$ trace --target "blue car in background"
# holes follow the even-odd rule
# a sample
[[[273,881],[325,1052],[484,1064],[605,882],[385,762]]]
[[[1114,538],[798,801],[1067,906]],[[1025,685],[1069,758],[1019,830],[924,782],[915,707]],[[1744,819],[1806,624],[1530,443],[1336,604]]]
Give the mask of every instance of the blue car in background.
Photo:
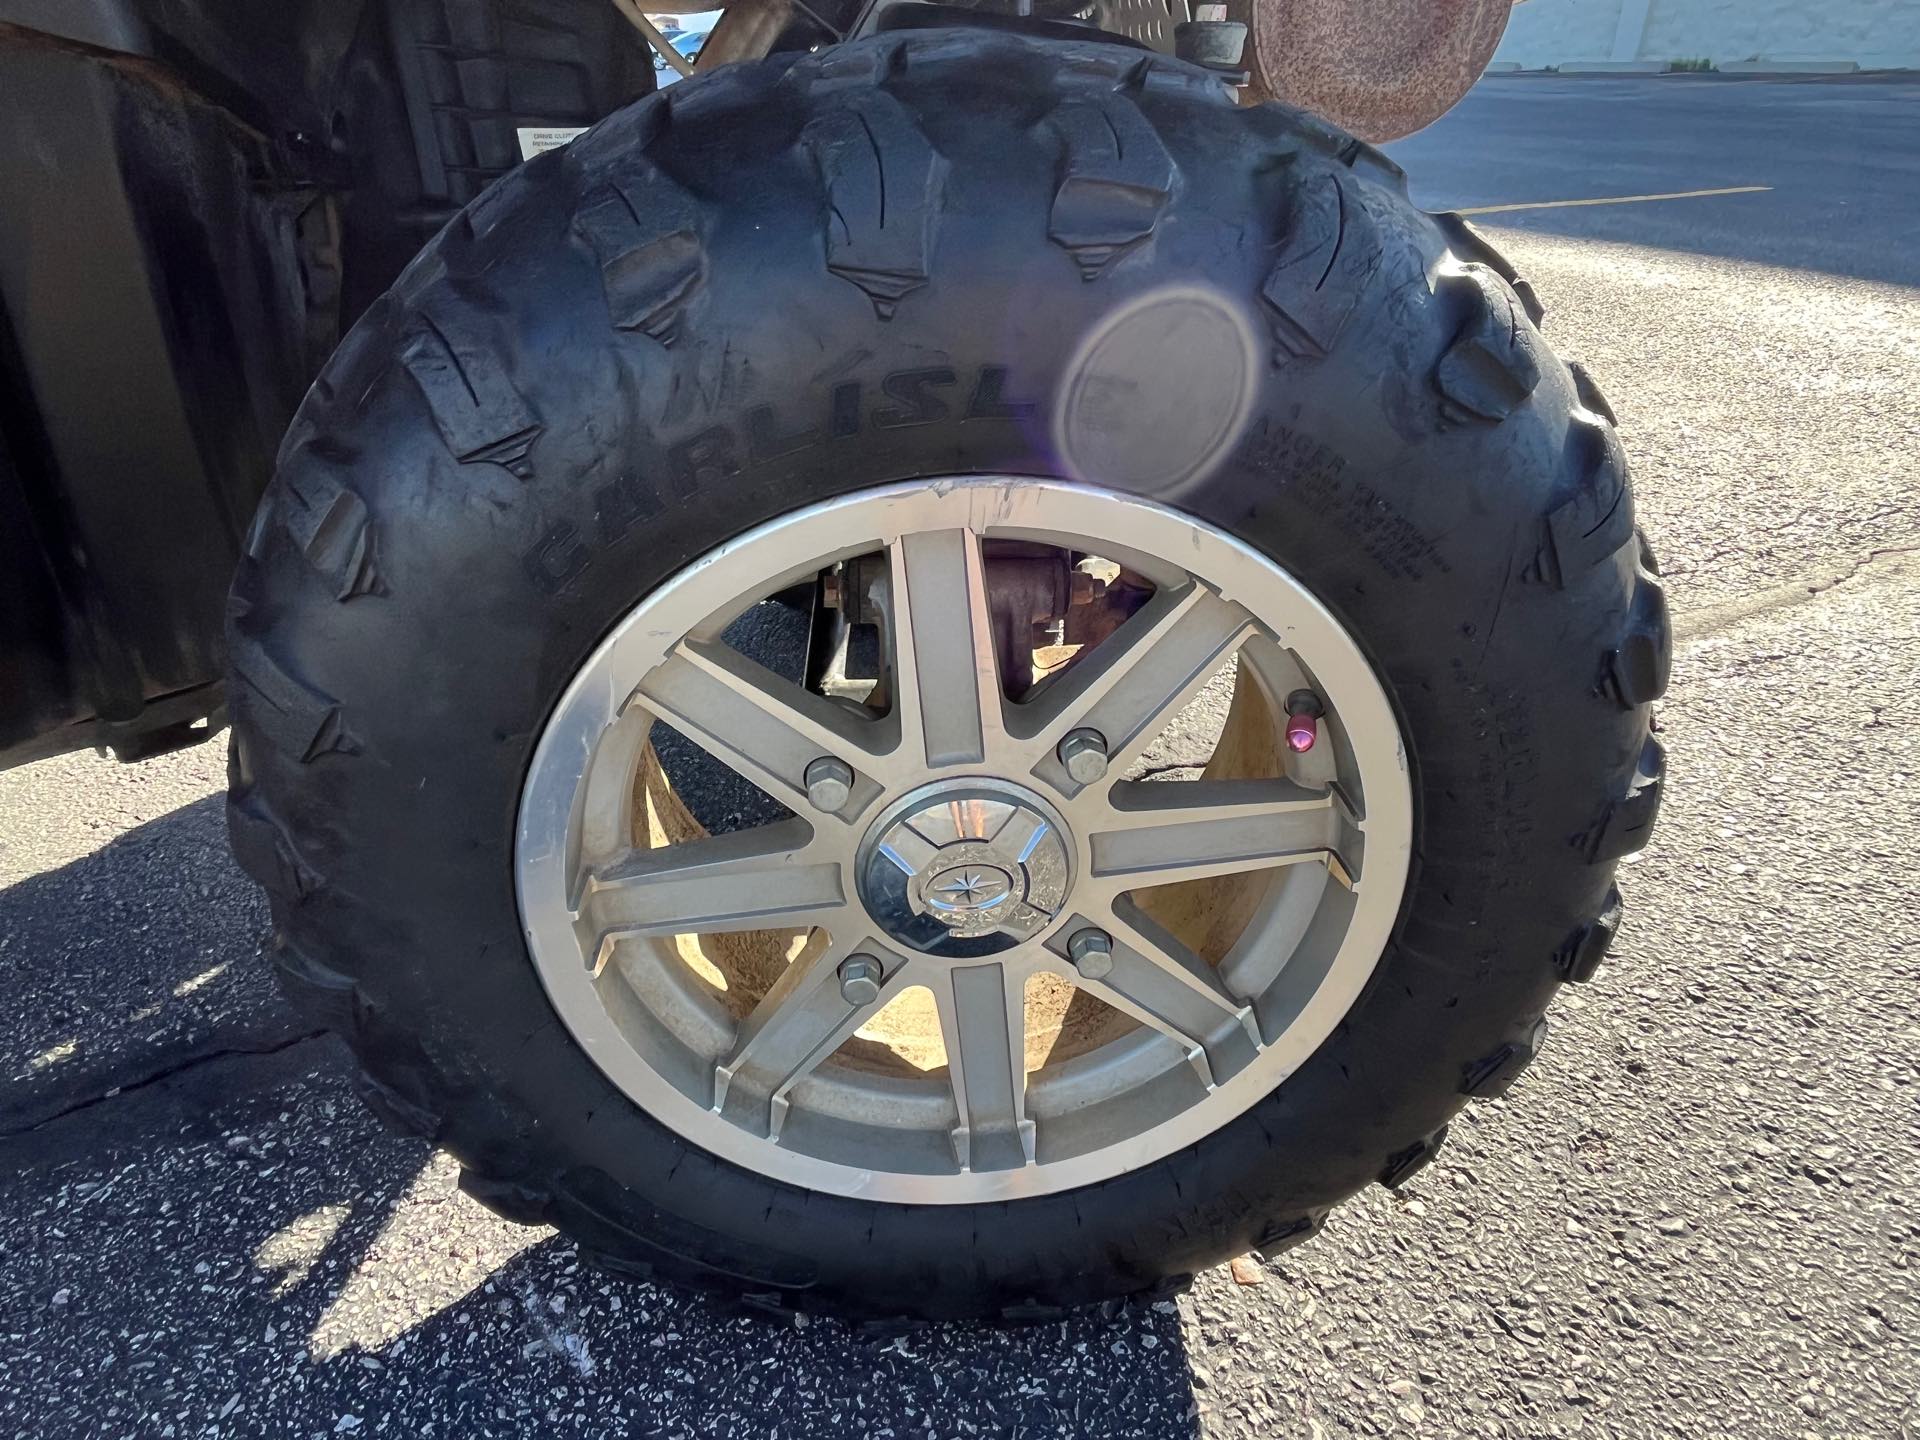
[[[722,12],[715,10],[686,15],[652,17],[666,39],[678,53],[689,61],[694,61]],[[674,83],[682,77],[656,54],[653,60],[658,85],[662,86]]]

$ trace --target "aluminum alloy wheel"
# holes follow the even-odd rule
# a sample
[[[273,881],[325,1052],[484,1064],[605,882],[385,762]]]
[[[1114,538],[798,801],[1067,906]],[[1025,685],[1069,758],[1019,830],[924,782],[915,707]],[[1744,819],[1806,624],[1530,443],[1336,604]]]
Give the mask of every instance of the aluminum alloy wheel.
[[[1066,1190],[1134,1170],[1208,1135],[1285,1081],[1333,1030],[1373,973],[1399,907],[1410,857],[1411,799],[1401,735],[1381,685],[1344,627],[1284,570],[1225,533],[1157,505],[1077,485],[1015,478],[968,478],[864,491],[775,520],[696,561],[630,611],[578,672],[541,735],[522,796],[516,857],[519,900],[531,956],[564,1024],[616,1086],[687,1140],[750,1170],[811,1189],[913,1204],[968,1203]],[[765,597],[850,557],[884,552],[893,606],[892,706],[876,715],[784,680],[722,640],[732,622]],[[1037,541],[1102,556],[1153,582],[1146,604],[1074,664],[1015,704],[1003,697],[983,579],[982,540]],[[1269,777],[1158,782],[1124,777],[1166,724],[1230,663],[1272,704],[1305,687],[1323,701],[1322,742]],[[667,725],[794,812],[761,827],[650,846],[643,779],[654,723]],[[1112,1007],[1123,1028],[1089,1050],[1031,1068],[1025,999],[1031,976],[1049,976]],[[915,1073],[849,1062],[843,1051],[906,993],[930,991],[946,1063]],[[1246,922],[1215,955],[1168,929],[1146,898],[1160,887],[1228,877],[1253,887]],[[741,1014],[679,949],[685,936],[794,935],[776,976]],[[1086,783],[1070,774],[1062,743],[1083,731],[1104,741],[1105,775]]]

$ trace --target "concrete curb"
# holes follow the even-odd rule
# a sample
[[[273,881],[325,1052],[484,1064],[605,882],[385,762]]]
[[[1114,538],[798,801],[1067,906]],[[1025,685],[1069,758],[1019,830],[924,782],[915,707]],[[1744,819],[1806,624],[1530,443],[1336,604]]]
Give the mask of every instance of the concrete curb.
[[[1841,85],[1858,83],[1920,85],[1920,68],[1861,69],[1810,71],[1785,71],[1723,68],[1706,71],[1685,71],[1669,70],[1657,75],[1637,78],[1658,78],[1664,82],[1817,84],[1826,83]],[[1488,68],[1484,78],[1551,80],[1561,78],[1564,72],[1551,66],[1523,66],[1515,68]],[[1609,78],[1609,72],[1575,72],[1574,78]],[[1633,74],[1614,74],[1611,78],[1636,78]]]
[[[1591,74],[1650,75],[1666,73],[1670,68],[1670,62],[1662,60],[1575,60],[1561,63],[1557,68],[1561,74]]]
[[[1722,63],[1716,67],[1721,73],[1732,74],[1850,74],[1859,72],[1861,68],[1857,62],[1849,60],[1773,60],[1758,59]]]

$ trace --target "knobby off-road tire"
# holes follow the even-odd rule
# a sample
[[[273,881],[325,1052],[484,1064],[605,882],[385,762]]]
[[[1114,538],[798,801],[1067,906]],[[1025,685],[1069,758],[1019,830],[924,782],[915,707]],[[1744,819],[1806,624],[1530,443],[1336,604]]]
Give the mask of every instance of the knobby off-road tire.
[[[1541,342],[1531,292],[1465,223],[1412,208],[1397,169],[1372,149],[1283,106],[1243,109],[1206,73],[1111,45],[937,32],[880,37],[819,55],[732,67],[648,99],[508,177],[461,215],[354,330],[297,417],[234,590],[232,837],[242,864],[272,894],[276,961],[291,996],[350,1040],[374,1110],[459,1156],[468,1192],[513,1220],[554,1223],[601,1263],[790,1307],[868,1317],[1047,1316],[1066,1306],[1167,1289],[1234,1253],[1295,1243],[1367,1182],[1399,1186],[1430,1159],[1466,1099],[1501,1094],[1538,1050],[1553,993],[1594,973],[1619,921],[1614,862],[1644,843],[1659,800],[1662,759],[1648,716],[1669,668],[1665,611],[1605,401]],[[908,1207],[798,1190],[716,1159],[639,1110],[568,1037],[528,960],[513,888],[516,809],[534,740],[566,681],[617,618],[683,565],[751,526],[828,497],[924,475],[1061,473],[1046,421],[1080,340],[1117,308],[1157,288],[1200,281],[1244,310],[1262,351],[1249,420],[1226,455],[1173,502],[1273,558],[1312,589],[1366,647],[1400,714],[1417,807],[1413,871],[1394,937],[1361,999],[1309,1061],[1258,1105],[1188,1149],[1102,1184],[1010,1203]]]

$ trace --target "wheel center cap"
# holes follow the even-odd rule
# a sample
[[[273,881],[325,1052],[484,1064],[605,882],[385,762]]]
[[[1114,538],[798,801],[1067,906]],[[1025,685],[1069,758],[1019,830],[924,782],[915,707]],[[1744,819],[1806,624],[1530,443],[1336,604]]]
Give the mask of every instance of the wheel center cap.
[[[941,916],[952,915],[960,916],[984,914],[1014,899],[1015,879],[1008,871],[991,864],[960,864],[931,876],[922,886],[922,897],[929,909]]]
[[[862,846],[858,886],[869,913],[891,938],[921,952],[968,959],[1006,949],[1043,931],[1059,911],[1071,878],[1071,847],[1063,820],[1048,802],[1024,788],[988,779],[960,779],[922,787],[881,812]]]

